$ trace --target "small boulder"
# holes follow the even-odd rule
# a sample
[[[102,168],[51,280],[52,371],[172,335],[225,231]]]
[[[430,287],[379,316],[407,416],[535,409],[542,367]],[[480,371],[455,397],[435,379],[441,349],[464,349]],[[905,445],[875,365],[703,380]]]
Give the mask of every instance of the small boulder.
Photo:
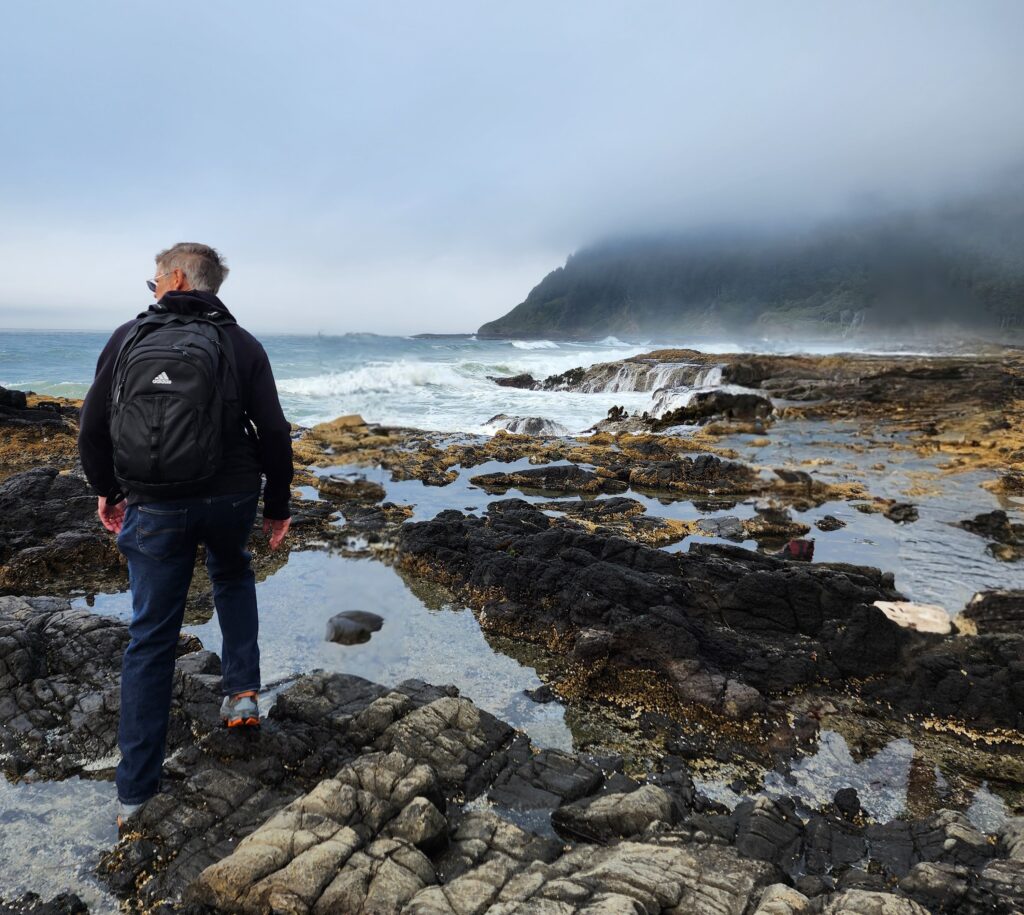
[[[564,836],[592,841],[607,841],[614,838],[623,838],[641,834],[656,821],[672,824],[678,820],[679,813],[671,798],[665,790],[655,785],[645,785],[632,792],[600,795],[561,807],[552,814],[552,824]]]
[[[377,502],[385,499],[386,493],[384,486],[361,477],[350,478],[339,476],[326,476],[320,478],[318,482],[318,494],[320,498],[338,501],[362,501]]]
[[[918,520],[919,516],[917,506],[911,503],[897,502],[891,505],[884,513],[886,518],[896,523],[911,523]]]
[[[527,373],[524,373],[512,376],[488,376],[489,379],[499,386],[523,389],[535,389],[539,386],[539,382],[531,375]]]
[[[906,601],[879,601],[873,602],[888,618],[899,626],[919,632],[945,635],[951,632],[951,621],[948,613],[942,606]]]
[[[1024,631],[1024,590],[1005,589],[981,592],[975,595],[963,611],[959,623],[967,622],[960,627],[981,634],[994,633],[1012,635],[1018,634]]]
[[[339,644],[348,645],[361,644],[369,641],[373,633],[380,630],[384,621],[382,617],[367,611],[353,610],[340,612],[331,618],[327,624],[325,639]]]
[[[835,794],[833,800],[833,805],[838,813],[846,819],[851,821],[855,819],[861,811],[861,805],[856,789],[850,787],[846,787],[838,790]]]

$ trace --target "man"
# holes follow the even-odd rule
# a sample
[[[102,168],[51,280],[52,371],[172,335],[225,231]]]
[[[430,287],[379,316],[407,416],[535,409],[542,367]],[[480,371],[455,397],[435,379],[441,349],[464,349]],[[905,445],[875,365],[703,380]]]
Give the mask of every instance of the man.
[[[180,243],[156,255],[155,279],[146,282],[157,301],[146,312],[116,329],[99,358],[95,378],[81,410],[79,449],[85,474],[98,496],[98,515],[105,528],[117,534],[117,546],[127,558],[133,610],[122,670],[119,743],[122,756],[116,775],[121,825],[158,791],[167,734],[176,648],[199,542],[206,545],[206,560],[222,635],[222,718],[229,727],[258,725],[259,657],[255,580],[246,546],[255,518],[263,473],[264,531],[269,532],[271,549],[280,547],[289,528],[292,467],[290,428],[282,412],[268,357],[258,341],[238,326],[216,294],[229,271],[217,251],[203,244]],[[224,342],[222,350],[233,385],[232,410],[216,411],[225,418],[212,474],[195,483],[175,484],[174,498],[156,496],[144,486],[119,483],[115,471],[124,446],[110,430],[114,403],[112,387],[119,358],[132,351],[133,342],[121,350],[130,333],[149,332],[153,324],[183,322],[176,314],[202,322],[188,324]],[[172,392],[175,386],[165,371],[152,378],[152,395]],[[184,428],[161,431],[168,438],[196,433]],[[159,403],[147,394],[148,404]]]

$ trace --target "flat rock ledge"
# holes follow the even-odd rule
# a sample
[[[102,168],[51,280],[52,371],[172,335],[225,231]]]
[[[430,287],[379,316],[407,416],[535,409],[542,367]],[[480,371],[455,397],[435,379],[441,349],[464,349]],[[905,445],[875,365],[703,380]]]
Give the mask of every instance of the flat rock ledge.
[[[682,760],[668,756],[644,777],[629,778],[615,759],[596,759],[533,746],[525,736],[448,688],[408,680],[391,689],[349,675],[317,673],[302,676],[280,694],[261,732],[238,734],[216,725],[217,656],[185,644],[177,665],[172,739],[161,792],[133,819],[99,866],[100,879],[132,908],[163,912],[316,913],[655,913],[894,912],[1014,912],[1024,905],[1024,819],[1010,820],[996,837],[980,834],[962,814],[945,810],[925,819],[876,823],[865,820],[849,790],[829,810],[809,811],[788,798],[751,798],[730,811],[699,794]],[[6,598],[0,606],[0,666],[6,675],[0,697],[16,696],[18,711],[0,724],[5,758],[56,775],[108,755],[117,712],[116,686],[104,671],[126,639],[125,625],[46,598]],[[22,897],[2,911],[66,912],[73,901]]]

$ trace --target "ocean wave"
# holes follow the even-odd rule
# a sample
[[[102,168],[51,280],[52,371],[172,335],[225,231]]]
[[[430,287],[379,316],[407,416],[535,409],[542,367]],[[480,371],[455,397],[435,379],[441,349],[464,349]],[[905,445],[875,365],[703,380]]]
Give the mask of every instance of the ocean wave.
[[[462,387],[466,381],[449,364],[418,361],[395,361],[370,363],[355,369],[297,378],[278,380],[278,388],[282,393],[307,397],[332,397],[357,394],[385,394],[407,389],[431,386]]]
[[[514,340],[510,344],[517,349],[530,350],[553,349],[559,349],[559,344],[553,341],[547,340],[528,341]]]

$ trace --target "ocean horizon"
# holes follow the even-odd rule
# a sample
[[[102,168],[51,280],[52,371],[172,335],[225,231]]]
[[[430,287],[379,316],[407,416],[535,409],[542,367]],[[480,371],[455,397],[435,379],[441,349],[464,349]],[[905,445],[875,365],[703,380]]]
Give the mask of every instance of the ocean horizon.
[[[403,336],[353,332],[342,334],[258,334],[270,357],[286,417],[304,427],[355,413],[370,422],[451,433],[492,434],[505,423],[493,420],[497,415],[543,417],[574,433],[588,430],[615,406],[642,412],[653,407],[653,392],[610,389],[589,392],[535,391],[497,386],[494,377],[528,374],[539,380],[577,367],[621,360],[664,347],[693,348],[709,354],[743,351],[783,353],[885,352],[887,348],[856,346],[846,339],[820,342],[753,341],[730,337],[625,341],[612,337],[590,342],[537,339],[480,339],[474,334],[427,334]],[[96,361],[110,334],[106,331],[70,330],[19,330],[0,332],[0,386],[66,398],[84,398],[93,377]]]

